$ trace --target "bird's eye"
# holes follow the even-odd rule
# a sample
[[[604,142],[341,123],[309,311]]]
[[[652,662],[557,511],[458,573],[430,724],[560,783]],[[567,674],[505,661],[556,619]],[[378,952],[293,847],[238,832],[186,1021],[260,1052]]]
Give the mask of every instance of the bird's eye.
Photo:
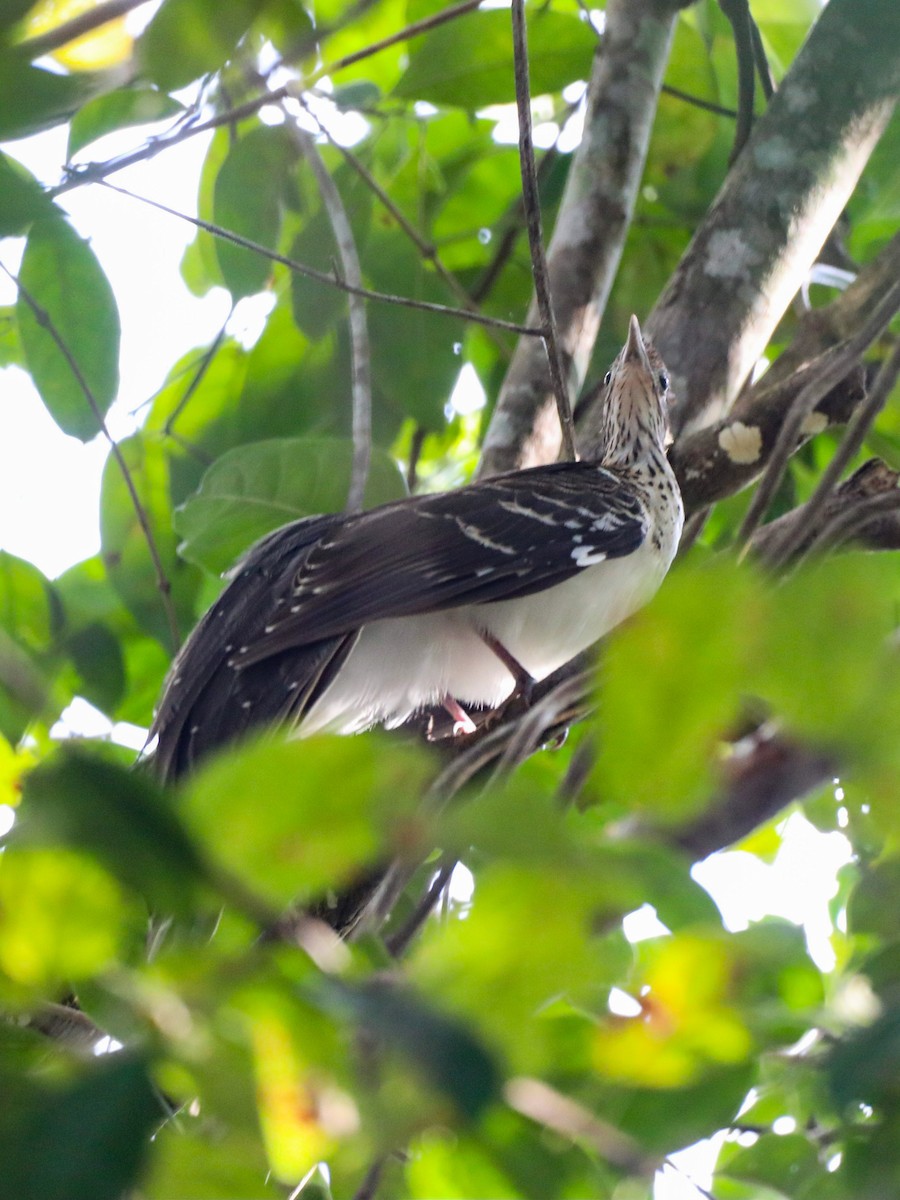
[[[668,374],[664,371],[661,371],[658,376],[658,382],[661,392],[665,393],[668,390],[670,382]]]
[[[611,380],[611,370],[608,370],[604,377],[604,386],[608,386]]]

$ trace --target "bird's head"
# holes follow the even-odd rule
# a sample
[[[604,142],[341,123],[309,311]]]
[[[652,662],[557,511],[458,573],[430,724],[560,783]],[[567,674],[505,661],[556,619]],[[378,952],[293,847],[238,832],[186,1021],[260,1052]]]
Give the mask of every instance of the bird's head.
[[[637,316],[631,315],[627,340],[606,378],[606,393],[603,418],[603,441],[606,457],[631,456],[647,443],[663,449],[670,439],[668,414],[669,380],[664,364],[655,349],[644,341]]]

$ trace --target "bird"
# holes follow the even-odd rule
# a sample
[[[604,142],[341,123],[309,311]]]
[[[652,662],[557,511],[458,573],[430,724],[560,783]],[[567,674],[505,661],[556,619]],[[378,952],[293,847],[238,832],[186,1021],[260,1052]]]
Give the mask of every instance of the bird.
[[[261,538],[231,571],[229,582],[180,650],[170,670],[150,733],[155,773],[165,781],[189,774],[209,752],[268,725],[286,725],[298,738],[321,732],[356,734],[376,725],[397,728],[430,709],[449,712],[455,736],[474,732],[473,712],[497,711],[606,635],[656,593],[674,558],[683,525],[682,497],[667,458],[669,381],[664,367],[632,315],[624,346],[604,380],[604,408],[595,455],[509,472],[443,493],[414,495],[362,512],[313,516],[293,521]]]

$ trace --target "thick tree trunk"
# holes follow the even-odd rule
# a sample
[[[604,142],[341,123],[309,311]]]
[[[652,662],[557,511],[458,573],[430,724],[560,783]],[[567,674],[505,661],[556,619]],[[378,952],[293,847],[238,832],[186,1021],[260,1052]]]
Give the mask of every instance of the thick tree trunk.
[[[727,412],[812,265],[824,241],[847,202],[876,143],[892,115],[900,90],[900,4],[895,0],[830,0],[728,177],[723,188],[651,315],[647,328],[667,364],[679,402],[674,417],[680,429],[695,429]]]

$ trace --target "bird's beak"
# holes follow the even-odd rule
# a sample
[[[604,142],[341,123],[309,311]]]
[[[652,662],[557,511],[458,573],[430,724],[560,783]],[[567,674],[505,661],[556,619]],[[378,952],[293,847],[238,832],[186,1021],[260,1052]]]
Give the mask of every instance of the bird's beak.
[[[637,316],[633,314],[630,319],[628,337],[622,352],[622,362],[642,366],[646,372],[653,374],[649,360]]]

